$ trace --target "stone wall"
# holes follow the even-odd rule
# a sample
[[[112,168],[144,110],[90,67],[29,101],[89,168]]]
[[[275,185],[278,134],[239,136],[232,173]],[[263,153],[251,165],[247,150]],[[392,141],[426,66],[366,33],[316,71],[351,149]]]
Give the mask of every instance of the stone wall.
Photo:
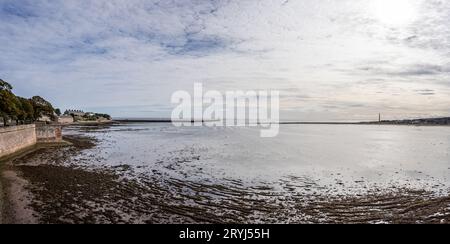
[[[74,123],[74,120],[72,116],[60,116],[58,119],[58,123],[61,124],[70,124]]]
[[[40,142],[61,142],[62,140],[62,130],[61,126],[57,125],[38,125],[40,124],[36,125],[36,133],[37,141]]]
[[[39,142],[46,143],[62,142],[62,127],[59,125],[50,125],[40,124],[34,125],[26,125],[6,127],[0,127],[0,158],[34,145]]]
[[[33,145],[37,143],[36,129],[36,125],[20,125],[22,126],[6,127],[0,127],[0,158],[7,155],[11,154]]]

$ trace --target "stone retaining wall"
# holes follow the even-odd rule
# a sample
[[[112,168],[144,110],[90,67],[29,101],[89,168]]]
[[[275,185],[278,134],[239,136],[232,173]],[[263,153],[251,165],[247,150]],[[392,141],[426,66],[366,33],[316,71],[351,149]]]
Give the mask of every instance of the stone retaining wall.
[[[36,129],[36,125],[20,125],[22,126],[6,127],[0,128],[0,158],[16,152],[33,145],[37,143]]]
[[[57,125],[36,125],[36,131],[37,141],[40,142],[61,142],[62,140],[62,130],[61,126]]]
[[[0,127],[0,158],[14,153],[26,148],[34,145],[38,142],[44,142],[42,143],[53,142],[62,142],[62,129],[60,125],[33,125],[24,125],[8,127]]]

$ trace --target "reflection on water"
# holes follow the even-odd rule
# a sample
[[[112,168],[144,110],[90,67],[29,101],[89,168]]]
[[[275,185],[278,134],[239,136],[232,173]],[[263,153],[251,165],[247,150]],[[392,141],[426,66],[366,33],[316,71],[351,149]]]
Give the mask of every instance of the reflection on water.
[[[273,138],[260,138],[258,128],[220,128],[192,127],[176,128],[169,124],[156,124],[134,123],[101,128],[66,128],[66,134],[85,134],[99,139],[99,145],[78,157],[77,161],[93,166],[128,166],[133,173],[129,176],[158,176],[164,179],[179,180],[201,184],[237,184],[245,189],[270,187],[273,191],[292,192],[302,191],[334,193],[367,191],[375,187],[388,188],[393,186],[431,190],[437,192],[449,189],[450,163],[450,127],[430,127],[343,125],[281,125],[279,137]]]

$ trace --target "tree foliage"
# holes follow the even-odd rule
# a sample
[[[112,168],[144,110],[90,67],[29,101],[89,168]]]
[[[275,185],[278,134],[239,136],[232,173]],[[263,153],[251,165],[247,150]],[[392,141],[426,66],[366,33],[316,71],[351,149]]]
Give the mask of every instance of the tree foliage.
[[[11,91],[13,88],[9,83],[1,79],[0,80],[0,90],[6,90]]]
[[[42,98],[43,97],[36,96],[30,99],[27,99],[22,97],[18,97],[12,92],[13,88],[9,83],[5,81],[0,79],[0,118],[1,116],[6,127],[8,120],[15,120],[17,124],[29,122],[33,122],[43,116],[47,116],[52,119],[55,119],[55,111],[51,103]]]
[[[39,96],[35,96],[31,98],[31,102],[33,106],[34,110],[34,118],[40,118],[44,116],[47,116],[53,120],[55,117],[54,109],[51,103],[47,101],[43,98]]]
[[[106,119],[106,120],[110,120],[112,119],[110,115],[106,114],[94,113],[86,113],[82,118],[83,120],[88,121],[94,121]]]
[[[22,114],[21,120],[24,121],[34,121],[35,119],[35,114],[33,105],[30,99],[19,97],[20,102],[21,106]]]
[[[20,112],[20,108],[18,108],[19,103],[17,99],[13,93],[9,90],[7,89],[3,89],[1,90],[0,91],[0,114],[3,118],[4,123],[6,126],[7,121],[10,119],[14,119]]]

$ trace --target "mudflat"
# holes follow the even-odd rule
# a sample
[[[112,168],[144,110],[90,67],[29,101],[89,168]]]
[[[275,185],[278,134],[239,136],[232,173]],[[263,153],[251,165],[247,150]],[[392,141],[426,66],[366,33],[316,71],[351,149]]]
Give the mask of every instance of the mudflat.
[[[293,191],[289,194],[281,193],[268,185],[248,187],[241,182],[233,180],[226,181],[222,184],[205,181],[179,180],[155,171],[151,174],[141,174],[134,171],[129,165],[101,166],[93,156],[91,162],[79,156],[96,145],[96,139],[88,137],[74,135],[64,138],[72,143],[71,146],[55,148],[41,148],[19,158],[12,159],[3,165],[2,180],[5,186],[5,197],[3,219],[5,223],[180,223],[448,223],[450,219],[450,196],[439,196],[424,190],[413,190],[404,188],[382,189],[372,189],[364,194],[347,195],[298,192]],[[292,178],[290,184],[294,184],[301,179]]]

